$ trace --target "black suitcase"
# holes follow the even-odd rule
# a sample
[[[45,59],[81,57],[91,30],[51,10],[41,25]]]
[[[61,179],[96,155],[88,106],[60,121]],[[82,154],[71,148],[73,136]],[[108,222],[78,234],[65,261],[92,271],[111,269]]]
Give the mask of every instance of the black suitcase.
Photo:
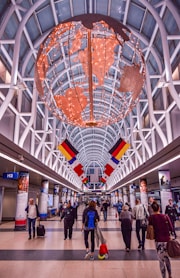
[[[37,235],[38,237],[42,237],[45,236],[45,228],[43,224],[42,226],[39,222],[39,225],[37,227]]]

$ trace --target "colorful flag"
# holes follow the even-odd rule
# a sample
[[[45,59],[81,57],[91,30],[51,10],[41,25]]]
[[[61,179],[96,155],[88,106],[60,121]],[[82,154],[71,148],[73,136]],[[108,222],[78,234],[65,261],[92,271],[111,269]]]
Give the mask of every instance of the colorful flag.
[[[121,158],[129,147],[131,145],[127,143],[123,146],[123,147],[115,157],[117,160],[120,160]]]
[[[86,184],[88,182],[88,178],[86,177],[82,179],[82,183]]]
[[[120,159],[124,154],[129,147],[130,145],[124,141],[124,140],[120,138],[112,148],[111,148],[109,152],[112,156],[113,157],[117,160],[119,161]]]
[[[102,183],[106,183],[106,179],[102,177],[101,176],[100,180]]]
[[[76,161],[76,157],[73,157],[72,159],[67,162],[71,165]]]
[[[117,166],[119,162],[120,161],[115,158],[116,157],[111,157],[111,159]]]
[[[109,176],[111,175],[111,174],[114,170],[114,169],[110,164],[106,164],[105,167],[104,173]]]
[[[83,166],[79,163],[74,169],[74,171],[78,174],[76,175],[81,176],[82,175],[84,171],[83,170]]]
[[[72,160],[78,153],[78,152],[71,144],[66,138],[59,146],[58,144],[58,148],[68,161]]]

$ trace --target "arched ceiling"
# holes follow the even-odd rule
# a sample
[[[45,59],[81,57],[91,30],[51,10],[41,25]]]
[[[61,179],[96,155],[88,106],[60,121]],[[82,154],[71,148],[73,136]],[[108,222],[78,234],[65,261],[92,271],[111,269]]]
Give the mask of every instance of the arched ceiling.
[[[0,60],[8,73],[5,78],[1,69],[0,97],[1,105],[0,112],[1,130],[5,130],[3,122],[13,121],[14,127],[11,133],[3,132],[8,138],[72,183],[80,189],[81,181],[76,175],[72,177],[72,171],[66,163],[64,157],[57,151],[57,145],[67,138],[79,152],[77,158],[83,166],[85,174],[90,166],[94,165],[99,166],[103,174],[104,167],[110,159],[109,151],[120,137],[130,144],[130,147],[121,160],[119,166],[107,182],[107,188],[120,184],[121,180],[178,137],[180,133],[174,124],[179,116],[180,101],[179,96],[180,87],[179,74],[180,48],[180,1],[162,1],[154,0],[150,1],[140,0],[129,1],[119,0],[41,0],[37,1],[29,0],[12,1],[0,1]],[[55,26],[74,17],[91,14],[107,16],[126,26],[143,54],[146,68],[145,84],[139,97],[139,102],[125,118],[119,120],[119,110],[115,116],[118,120],[111,124],[104,126],[81,127],[68,124],[57,118],[48,110],[39,96],[34,81],[35,65],[40,45],[52,31]],[[64,89],[71,86],[70,69],[62,58],[61,80]],[[107,91],[115,91],[116,77],[119,73],[118,68],[113,66],[105,85]],[[101,108],[98,91],[94,98],[99,103],[95,108],[99,114],[111,113],[109,108],[114,104],[107,96],[103,101],[107,107],[106,111]],[[126,48],[124,55],[125,64],[129,63],[128,58],[132,56],[131,49]],[[83,79],[83,74],[81,70],[77,73],[77,80]],[[55,67],[50,70],[55,72]]]

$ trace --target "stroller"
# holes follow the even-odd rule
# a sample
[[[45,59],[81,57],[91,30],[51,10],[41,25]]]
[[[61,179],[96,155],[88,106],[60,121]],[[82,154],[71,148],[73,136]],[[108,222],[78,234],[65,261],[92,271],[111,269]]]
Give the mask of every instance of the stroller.
[[[99,226],[98,227],[98,223],[96,226],[95,233],[97,242],[97,246],[99,247],[98,259],[102,260],[107,259],[108,259],[109,256],[108,249],[107,247],[105,238],[104,238],[101,230]],[[99,245],[100,242],[100,247]]]

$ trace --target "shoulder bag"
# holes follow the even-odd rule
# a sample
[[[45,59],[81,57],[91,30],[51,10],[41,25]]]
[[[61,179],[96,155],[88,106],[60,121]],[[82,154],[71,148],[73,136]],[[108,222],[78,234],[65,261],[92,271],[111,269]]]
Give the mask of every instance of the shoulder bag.
[[[155,239],[154,229],[153,225],[148,225],[147,228],[146,239],[153,240]]]
[[[176,258],[180,257],[180,244],[177,240],[173,240],[173,239],[167,242],[167,251],[168,255],[172,258]]]

